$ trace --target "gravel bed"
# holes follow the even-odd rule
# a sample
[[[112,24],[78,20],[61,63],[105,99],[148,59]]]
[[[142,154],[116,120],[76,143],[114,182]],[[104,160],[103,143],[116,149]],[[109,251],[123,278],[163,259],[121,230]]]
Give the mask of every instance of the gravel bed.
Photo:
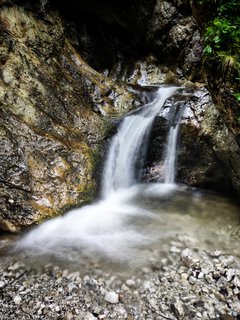
[[[47,264],[40,267],[18,257],[1,256],[0,265],[1,272],[0,279],[0,320],[20,319],[65,320],[129,319],[127,320],[140,319],[148,320],[153,319],[182,319],[186,320],[203,319],[218,319],[227,320],[240,319],[240,258],[221,251],[210,251],[186,247],[184,241],[179,240],[173,241],[160,250],[152,249],[152,258],[149,263],[137,268],[126,268],[121,272],[112,269],[102,268],[98,265],[89,264],[88,268],[56,265],[56,263]]]

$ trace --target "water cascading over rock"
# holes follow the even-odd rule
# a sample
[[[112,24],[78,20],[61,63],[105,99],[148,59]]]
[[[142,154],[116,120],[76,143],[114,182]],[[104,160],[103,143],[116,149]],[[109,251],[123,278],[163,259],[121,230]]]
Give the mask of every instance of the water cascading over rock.
[[[72,210],[63,217],[56,218],[43,224],[23,237],[15,246],[15,250],[27,252],[27,256],[53,256],[64,261],[68,260],[80,263],[92,259],[99,262],[103,261],[135,263],[142,263],[151,253],[150,246],[166,241],[170,238],[182,233],[195,237],[197,241],[209,243],[212,231],[216,229],[215,220],[207,226],[203,223],[213,203],[206,197],[206,205],[203,196],[199,197],[200,191],[191,190],[185,186],[174,183],[178,129],[183,116],[186,105],[186,101],[177,104],[177,108],[172,108],[166,151],[162,157],[165,172],[161,178],[165,183],[152,183],[146,184],[137,182],[138,156],[144,157],[146,146],[154,119],[158,113],[164,111],[166,100],[173,107],[172,101],[168,99],[178,91],[177,87],[163,87],[158,90],[155,98],[152,102],[142,106],[139,110],[126,116],[123,120],[116,135],[112,139],[103,174],[102,199],[97,202],[79,209]],[[221,241],[221,232],[219,240],[214,233],[214,242]],[[224,226],[221,221],[221,214],[216,222]],[[233,218],[236,213],[233,209]],[[202,214],[196,216],[196,212]],[[222,218],[225,219],[225,211]],[[214,216],[215,211],[211,210]],[[219,208],[217,212],[219,216]]]
[[[163,87],[158,90],[156,98],[150,103],[142,107],[141,111],[125,117],[112,141],[106,161],[103,175],[102,188],[102,194],[104,198],[108,197],[111,193],[120,189],[126,188],[136,184],[136,175],[135,168],[137,161],[141,161],[140,156],[144,158],[146,152],[147,144],[152,124],[156,115],[162,108],[166,99],[174,93],[177,89],[177,87]],[[167,165],[166,174],[167,176],[169,170],[174,170],[172,167],[174,162],[173,158],[175,153],[174,150],[170,160],[167,153],[167,162],[172,162]],[[177,130],[173,130],[175,136],[169,140],[170,145],[169,150],[176,148],[176,140]],[[167,181],[168,182],[174,182],[172,181]]]
[[[156,115],[162,108],[167,98],[174,94],[179,87],[163,87],[158,90],[155,98],[152,102],[145,105],[137,112],[126,116],[112,140],[103,173],[102,192],[102,200],[94,204],[78,209],[71,211],[63,217],[56,218],[43,224],[36,229],[28,233],[16,246],[17,249],[26,249],[39,254],[44,254],[48,253],[66,257],[70,249],[75,248],[78,252],[87,251],[89,255],[99,253],[97,254],[111,258],[117,255],[118,259],[126,259],[134,248],[152,241],[152,236],[139,232],[137,227],[132,220],[134,218],[144,220],[154,216],[151,212],[138,206],[137,204],[130,202],[141,192],[142,186],[137,182],[135,169],[139,155],[144,158],[144,151],[148,150],[146,147],[152,123]],[[166,187],[160,187],[160,193],[170,192],[175,187],[169,187],[167,184]],[[174,143],[170,138],[171,148],[176,147],[176,137],[177,131],[174,134]],[[174,159],[171,165],[167,166],[166,170],[174,170],[173,165],[175,162]],[[176,153],[173,150],[172,156]]]

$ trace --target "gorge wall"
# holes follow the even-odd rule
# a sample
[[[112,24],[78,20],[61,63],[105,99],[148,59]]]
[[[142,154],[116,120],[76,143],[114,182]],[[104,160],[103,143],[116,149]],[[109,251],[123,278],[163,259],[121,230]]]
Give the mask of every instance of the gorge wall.
[[[96,193],[97,168],[100,164],[109,138],[113,129],[112,120],[137,107],[145,101],[144,91],[139,85],[144,79],[149,84],[163,84],[176,83],[197,91],[190,107],[191,117],[183,119],[181,132],[183,137],[179,154],[179,170],[178,181],[194,186],[230,192],[234,190],[240,194],[240,181],[238,131],[233,130],[232,122],[226,120],[214,105],[208,93],[203,88],[206,84],[206,72],[202,65],[202,41],[200,28],[192,14],[192,9],[188,0],[158,1],[100,1],[71,1],[67,3],[54,1],[15,1],[1,0],[0,5],[0,39],[1,43],[0,56],[0,121],[1,151],[0,162],[0,229],[15,232],[52,216],[61,214],[70,208],[90,201]],[[160,115],[153,129],[149,155],[146,164],[147,171],[151,173],[161,159],[158,155],[158,137],[161,133],[158,123]],[[194,141],[195,158],[190,160],[192,145]],[[145,177],[148,181],[156,181],[158,177],[151,178],[147,173]],[[217,96],[215,87],[210,86],[214,97]],[[199,109],[195,108],[194,99],[200,103]],[[197,161],[198,155],[204,155],[202,161]],[[208,169],[212,172],[210,180]],[[207,102],[203,97],[207,94]]]

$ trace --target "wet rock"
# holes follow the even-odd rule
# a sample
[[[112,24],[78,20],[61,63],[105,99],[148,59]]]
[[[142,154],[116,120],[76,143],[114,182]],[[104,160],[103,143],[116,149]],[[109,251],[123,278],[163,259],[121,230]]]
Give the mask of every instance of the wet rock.
[[[236,141],[232,134],[227,129],[211,99],[209,92],[205,88],[195,90],[183,99],[185,107],[180,123],[176,167],[176,180],[190,186],[207,189],[211,189],[225,193],[227,192],[231,193],[233,189],[238,190],[238,184],[237,184],[239,173],[231,169],[229,165],[238,159],[238,152],[233,152],[238,150]],[[165,146],[169,128],[169,110],[176,108],[178,104],[173,100],[166,103],[164,110],[159,114],[154,123],[151,134],[143,179],[149,181],[162,181],[164,173],[164,155],[166,151]]]

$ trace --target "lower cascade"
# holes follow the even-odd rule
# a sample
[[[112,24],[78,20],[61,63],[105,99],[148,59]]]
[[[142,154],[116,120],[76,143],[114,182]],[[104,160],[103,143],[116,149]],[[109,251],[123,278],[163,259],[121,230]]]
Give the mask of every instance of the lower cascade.
[[[46,222],[27,233],[15,246],[15,251],[27,251],[28,255],[41,256],[49,255],[60,259],[80,262],[85,259],[104,260],[108,259],[113,262],[142,262],[143,258],[147,258],[152,246],[163,245],[169,238],[188,233],[190,237],[201,238],[201,246],[206,242],[213,245],[217,242],[217,235],[212,231],[224,227],[225,212],[219,213],[219,208],[223,200],[212,197],[186,187],[175,184],[175,179],[178,133],[185,102],[181,103],[170,122],[165,154],[163,155],[164,171],[162,179],[163,183],[139,183],[138,178],[147,149],[148,139],[155,116],[164,108],[165,101],[179,90],[179,87],[160,87],[157,92],[153,101],[144,105],[138,110],[125,116],[116,134],[113,138],[107,155],[103,172],[101,199],[96,203],[68,212],[65,216],[56,218]],[[227,214],[230,221],[236,213],[232,209],[233,214]],[[233,248],[232,238],[229,234],[229,241]],[[228,246],[228,238],[223,245]],[[212,217],[218,213],[218,219]]]

